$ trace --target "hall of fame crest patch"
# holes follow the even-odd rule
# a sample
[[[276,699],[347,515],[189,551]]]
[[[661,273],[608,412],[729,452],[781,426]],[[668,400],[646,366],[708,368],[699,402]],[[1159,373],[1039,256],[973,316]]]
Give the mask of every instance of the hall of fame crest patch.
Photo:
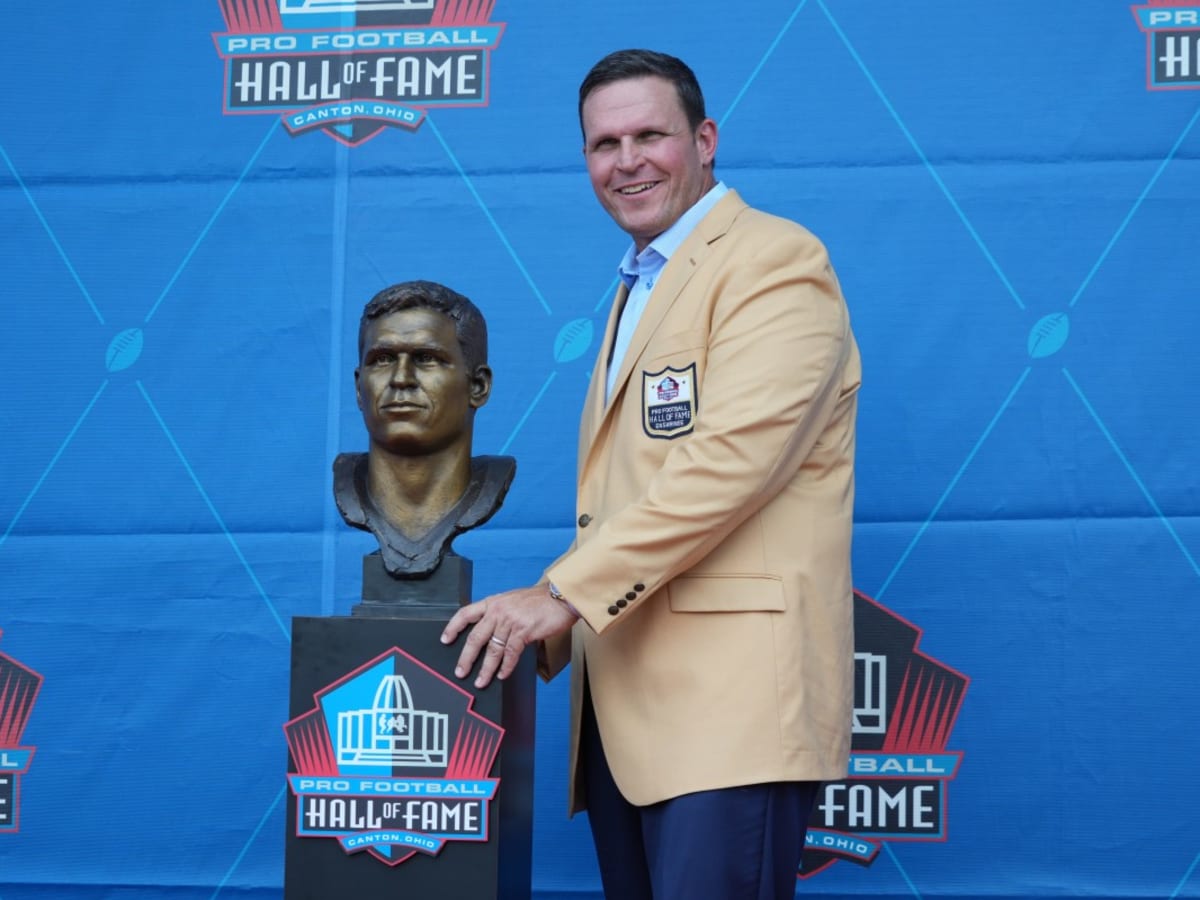
[[[668,367],[656,373],[642,372],[643,427],[647,435],[653,438],[670,439],[692,432],[696,408],[696,394],[695,390],[696,364],[692,364],[682,369]]]

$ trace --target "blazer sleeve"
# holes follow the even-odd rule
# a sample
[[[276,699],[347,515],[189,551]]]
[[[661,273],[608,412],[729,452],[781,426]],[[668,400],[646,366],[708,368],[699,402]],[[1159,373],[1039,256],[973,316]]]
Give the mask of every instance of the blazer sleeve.
[[[619,621],[636,620],[632,606],[618,617],[608,613],[612,598],[626,595],[632,578],[643,586],[635,604],[652,596],[657,589],[701,560],[796,476],[844,396],[857,390],[857,357],[844,300],[822,243],[800,226],[757,213],[776,227],[748,226],[740,237],[730,233],[719,242],[729,242],[706,284],[715,292],[704,372],[692,434],[671,442],[662,465],[649,479],[637,500],[610,515],[588,538],[546,570],[548,575],[598,634]],[[580,484],[581,503],[597,507],[593,497],[605,487],[586,482]]]
[[[537,670],[539,677],[548,682],[563,670],[571,661],[573,627],[563,633],[539,642],[537,649]],[[551,564],[551,568],[574,552],[577,544],[573,541],[568,549]],[[545,573],[539,583],[544,583],[549,579]]]

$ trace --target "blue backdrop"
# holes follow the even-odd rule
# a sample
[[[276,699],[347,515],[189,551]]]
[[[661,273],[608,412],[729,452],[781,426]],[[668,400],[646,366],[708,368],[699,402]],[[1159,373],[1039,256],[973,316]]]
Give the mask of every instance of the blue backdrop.
[[[864,360],[854,561],[857,588],[911,628],[920,649],[965,687],[932,747],[956,755],[936,833],[875,835],[871,860],[841,858],[800,884],[799,893],[829,897],[1200,897],[1200,785],[1194,777],[1200,536],[1198,393],[1200,144],[1196,8],[1075,0],[981,4],[936,0],[676,0],[440,2],[437,14],[483,61],[462,83],[371,115],[424,116],[416,129],[337,121],[294,135],[299,81],[237,84],[257,58],[214,35],[299,35],[307,20],[259,0],[8,4],[0,76],[8,97],[0,124],[0,264],[4,273],[0,543],[0,899],[280,897],[290,617],[347,613],[371,538],[344,526],[332,503],[329,466],[336,453],[365,446],[351,378],[361,304],[385,284],[416,277],[444,281],[477,301],[489,320],[496,390],[477,420],[476,452],[514,454],[520,471],[502,512],[455,546],[476,561],[476,594],[530,582],[571,538],[576,419],[625,240],[594,200],[582,165],[574,92],[587,67],[610,49],[649,44],[692,62],[722,130],[717,173],[753,204],[804,223],[826,241],[843,283]],[[565,678],[539,690],[534,882],[538,898],[600,896],[585,820],[565,817]]]

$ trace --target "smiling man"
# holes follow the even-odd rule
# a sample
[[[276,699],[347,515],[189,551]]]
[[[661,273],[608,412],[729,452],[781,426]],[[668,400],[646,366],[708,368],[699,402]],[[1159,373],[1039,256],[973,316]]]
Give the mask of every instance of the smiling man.
[[[717,124],[706,117],[692,123],[673,83],[663,78],[649,76],[602,83],[591,90],[581,108],[588,171],[596,198],[619,226],[634,239],[634,250],[640,254],[652,240],[667,231],[715,185],[713,166],[717,142]]]
[[[347,523],[376,534],[386,570],[394,576],[413,577],[430,574],[439,564],[454,536],[485,521],[499,508],[516,468],[511,457],[471,457],[474,416],[489,398],[493,375],[487,364],[487,330],[482,314],[467,298],[442,285],[426,281],[410,281],[381,290],[364,308],[359,329],[359,364],[354,373],[357,400],[369,438],[368,453],[340,454],[334,462],[334,491],[338,507]]]
[[[643,49],[614,52],[593,67],[579,89],[579,112],[588,174],[600,204],[632,241],[619,267],[621,278],[583,412],[580,431],[575,542],[537,585],[491,596],[456,613],[442,636],[449,643],[470,626],[457,666],[461,678],[478,666],[477,686],[511,674],[524,646],[540,641],[545,678],[571,663],[570,810],[588,812],[606,897],[616,900],[780,900],[794,896],[808,819],[820,782],[846,776],[853,703],[852,588],[850,566],[856,402],[861,364],[841,291],[823,244],[800,225],[751,208],[713,175],[718,133],[690,67],[673,57]]]

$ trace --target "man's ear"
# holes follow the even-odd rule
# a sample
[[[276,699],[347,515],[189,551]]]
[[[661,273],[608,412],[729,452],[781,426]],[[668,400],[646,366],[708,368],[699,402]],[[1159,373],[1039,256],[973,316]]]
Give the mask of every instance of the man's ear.
[[[695,138],[703,167],[711,165],[716,155],[718,140],[718,127],[716,122],[709,118],[705,118],[696,129]]]
[[[356,400],[358,408],[361,410],[363,409],[363,404],[360,381],[360,369],[356,368],[354,371],[354,376]]]
[[[477,409],[485,405],[490,395],[492,383],[492,371],[487,365],[480,365],[475,368],[470,379],[469,392],[470,404],[472,408]]]

